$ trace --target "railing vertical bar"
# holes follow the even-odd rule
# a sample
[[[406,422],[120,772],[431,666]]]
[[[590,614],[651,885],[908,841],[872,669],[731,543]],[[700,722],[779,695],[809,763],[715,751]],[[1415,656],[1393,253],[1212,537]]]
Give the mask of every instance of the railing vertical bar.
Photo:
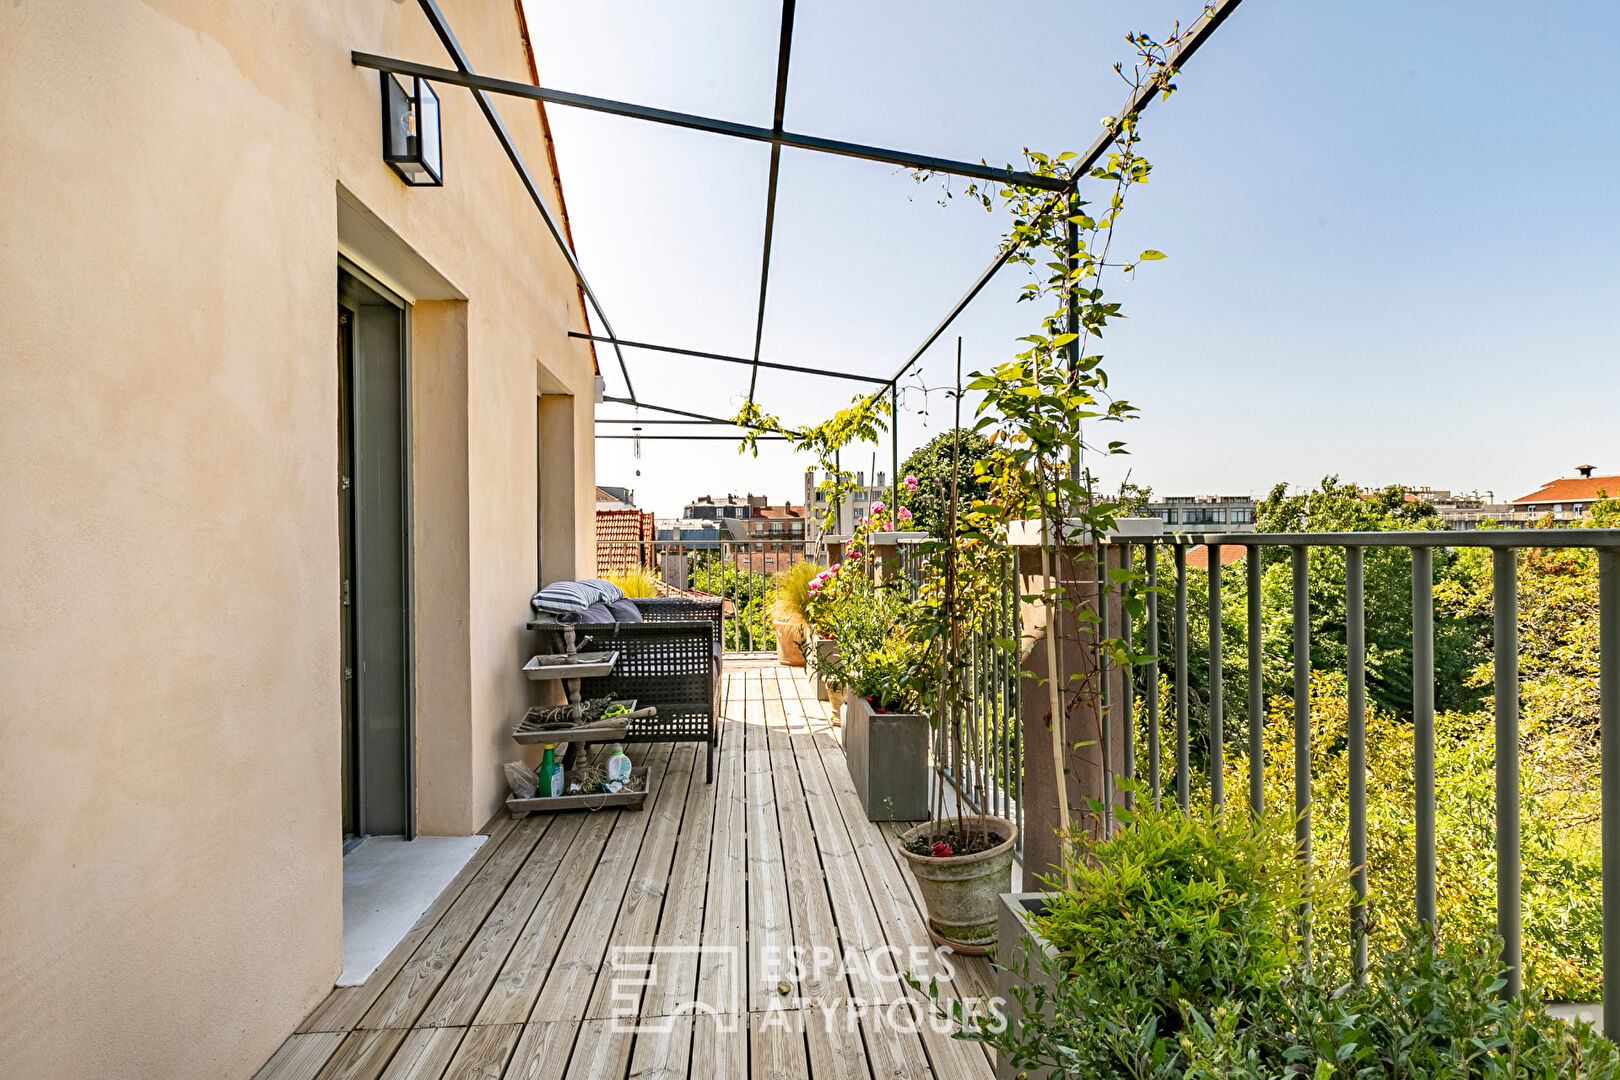
[[[1025,817],[1023,749],[1022,742],[1022,671],[1009,663],[1005,684],[1010,698],[1007,714],[1009,718],[1011,737],[1011,760],[1013,764],[1014,805],[1019,838],[1017,846],[1022,851]],[[1009,553],[1007,581],[1008,635],[1014,642],[1022,643],[1020,599],[1014,584],[1017,567],[1015,554]]]
[[[1501,994],[1507,998],[1517,997],[1522,987],[1521,924],[1521,844],[1519,770],[1519,699],[1517,581],[1517,552],[1510,547],[1493,550],[1494,647],[1496,844],[1497,864],[1497,928],[1503,943],[1502,964],[1505,983]]]
[[[1599,582],[1599,637],[1602,871],[1603,1007],[1604,1031],[1620,1034],[1620,549],[1606,547],[1598,550]]]
[[[1311,824],[1310,651],[1308,572],[1308,548],[1295,545],[1292,549],[1293,628],[1294,671],[1293,675],[1295,823],[1297,857],[1301,865],[1303,892],[1301,908],[1301,950],[1306,964],[1310,962],[1312,937]]]
[[[1364,552],[1361,547],[1347,546],[1345,550],[1346,580],[1346,623],[1348,698],[1348,766],[1349,837],[1352,895],[1350,915],[1352,963],[1358,982],[1364,982],[1367,967],[1366,906],[1368,879],[1366,842],[1365,619],[1364,586]]]
[[[1112,732],[1113,722],[1110,663],[1106,649],[1096,649],[1095,654],[1100,690],[1098,718],[1103,766],[1102,772],[1103,836],[1113,836],[1114,806],[1114,762]],[[1095,564],[1097,583],[1098,617],[1098,632],[1100,640],[1107,640],[1111,635],[1109,575],[1108,571],[1110,563],[1109,546],[1099,542],[1095,547]]]
[[[1208,558],[1208,597],[1207,601],[1208,637],[1208,722],[1207,727],[1211,807],[1218,812],[1224,804],[1224,738],[1222,709],[1223,705],[1223,656],[1221,594],[1221,546],[1207,543],[1205,547]]]
[[[1175,695],[1176,717],[1176,787],[1178,804],[1184,812],[1190,808],[1190,781],[1188,691],[1187,605],[1186,547],[1177,542],[1173,547],[1175,568]]]
[[[1416,917],[1432,930],[1436,930],[1436,881],[1434,701],[1433,548],[1415,547],[1412,551],[1413,666],[1412,675],[1414,726],[1414,773],[1417,876],[1416,885]]]
[[[1136,756],[1134,711],[1135,705],[1134,681],[1135,673],[1134,665],[1128,658],[1125,663],[1122,683],[1124,700],[1121,705],[1122,731],[1124,742],[1124,757],[1123,770],[1125,778],[1131,782],[1124,794],[1124,804],[1127,809],[1135,809]],[[1125,643],[1127,657],[1135,652],[1134,629],[1132,617],[1129,609],[1122,601],[1121,608],[1121,637]],[[1121,569],[1130,573],[1134,568],[1134,554],[1132,544],[1126,543],[1121,546]]]
[[[1146,568],[1148,583],[1146,625],[1146,651],[1149,656],[1144,689],[1147,703],[1149,775],[1149,782],[1155,810],[1162,808],[1161,768],[1160,686],[1159,679],[1160,628],[1158,614],[1158,543],[1145,544]]]
[[[1247,648],[1247,695],[1249,766],[1249,801],[1251,813],[1258,818],[1264,811],[1264,715],[1262,669],[1261,581],[1260,548],[1256,545],[1248,545],[1246,551],[1247,602],[1246,644]]]

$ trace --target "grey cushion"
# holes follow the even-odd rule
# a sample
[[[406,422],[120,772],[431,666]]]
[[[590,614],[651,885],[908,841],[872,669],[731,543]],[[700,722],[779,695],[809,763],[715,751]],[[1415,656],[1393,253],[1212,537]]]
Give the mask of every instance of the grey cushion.
[[[607,605],[601,602],[596,602],[589,605],[574,616],[579,623],[610,623],[616,621],[614,614]]]
[[[644,618],[640,610],[629,598],[621,598],[608,602],[607,606],[612,613],[615,620],[622,622],[643,622]]]

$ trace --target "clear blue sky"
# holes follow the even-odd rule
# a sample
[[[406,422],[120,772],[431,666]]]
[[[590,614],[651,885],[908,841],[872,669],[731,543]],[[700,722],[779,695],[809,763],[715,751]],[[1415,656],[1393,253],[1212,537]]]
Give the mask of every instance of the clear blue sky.
[[[1167,494],[1263,492],[1278,481],[1307,486],[1330,472],[1366,484],[1404,483],[1517,496],[1585,461],[1620,474],[1620,64],[1620,4],[1371,1],[1352,5],[1248,0],[1182,73],[1179,93],[1147,110],[1143,150],[1156,166],[1151,185],[1136,189],[1119,244],[1169,254],[1114,291],[1130,317],[1104,343],[1115,390],[1144,413],[1123,431],[1134,453],[1107,467]],[[1161,33],[1200,5],[1143,0],[1016,4],[800,0],[785,122],[793,130],[993,163],[1017,161],[1022,149],[1082,149],[1124,97],[1110,64],[1129,57],[1128,29]],[[768,147],[554,107],[551,119],[581,260],[620,336],[747,356],[752,351]],[[881,165],[784,150],[763,357],[890,375],[992,256],[1005,221]],[[760,124],[770,124],[779,11],[774,1],[525,0],[544,84]],[[634,486],[641,504],[668,516],[694,495],[735,490],[798,498],[805,462],[778,445],[743,459],[729,443],[646,442],[636,463],[626,442],[598,441],[598,482]],[[643,400],[730,416],[747,394],[747,368],[643,352],[627,354]],[[1011,270],[958,321],[969,368],[1007,359],[1033,311],[1013,302],[1017,274]],[[792,423],[819,420],[848,399],[856,384],[763,372],[759,401]],[[947,400],[912,383],[902,400],[901,454],[946,427]],[[937,388],[949,380],[954,337],[925,356],[921,381]],[[845,455],[887,468],[888,445]],[[623,382],[603,348],[610,394]]]

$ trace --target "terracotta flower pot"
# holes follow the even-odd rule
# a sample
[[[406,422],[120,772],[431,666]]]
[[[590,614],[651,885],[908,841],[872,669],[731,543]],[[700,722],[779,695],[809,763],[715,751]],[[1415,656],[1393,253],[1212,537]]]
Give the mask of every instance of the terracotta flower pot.
[[[945,942],[981,948],[997,941],[1000,896],[1011,890],[1011,872],[1017,829],[1012,822],[1000,817],[967,817],[968,828],[987,826],[1002,839],[995,847],[969,855],[938,857],[914,854],[904,845],[920,838],[928,839],[954,831],[956,819],[926,822],[902,834],[900,851],[916,878],[926,906],[930,928]]]
[[[785,620],[775,620],[773,624],[777,645],[778,662],[785,666],[804,667],[806,663],[803,652],[803,640],[805,629],[796,622]]]

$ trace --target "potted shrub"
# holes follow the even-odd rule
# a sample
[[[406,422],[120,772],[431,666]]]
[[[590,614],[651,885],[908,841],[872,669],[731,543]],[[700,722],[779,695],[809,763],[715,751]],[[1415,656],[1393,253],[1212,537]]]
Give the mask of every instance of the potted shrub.
[[[928,817],[930,781],[929,754],[931,726],[928,716],[920,710],[916,691],[916,650],[902,629],[893,631],[877,648],[859,653],[845,678],[850,691],[845,703],[844,740],[849,769],[858,797],[870,821],[916,821]]]
[[[803,646],[809,635],[809,586],[821,569],[816,563],[805,560],[775,574],[773,613],[775,636],[779,663],[789,666],[804,667],[806,662]]]
[[[806,586],[805,612],[814,646],[806,658],[809,670],[814,679],[817,699],[831,702],[835,716],[840,718],[844,691],[832,678],[832,668],[836,665],[837,647],[835,624],[838,606],[849,601],[842,595],[848,588],[839,577],[842,564],[835,564],[830,568],[819,571]]]

